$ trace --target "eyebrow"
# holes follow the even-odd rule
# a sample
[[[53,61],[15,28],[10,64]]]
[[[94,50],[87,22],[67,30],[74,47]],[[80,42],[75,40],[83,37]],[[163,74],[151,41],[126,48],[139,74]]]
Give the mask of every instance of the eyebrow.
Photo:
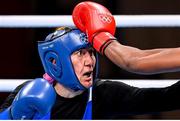
[[[89,48],[80,48],[80,49],[73,52],[72,54],[75,54],[81,50],[85,50],[94,52],[96,50],[92,47],[87,47]]]

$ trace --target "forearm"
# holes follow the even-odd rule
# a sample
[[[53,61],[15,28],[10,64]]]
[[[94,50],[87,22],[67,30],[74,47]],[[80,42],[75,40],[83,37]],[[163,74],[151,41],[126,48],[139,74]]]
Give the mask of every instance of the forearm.
[[[93,94],[96,94],[93,96],[97,98],[95,99],[100,101],[95,101],[96,105],[101,105],[103,111],[114,112],[114,116],[116,114],[129,114],[127,115],[134,114],[143,114],[147,113],[156,112],[166,111],[175,110],[180,108],[180,95],[179,97],[180,89],[180,82],[178,82],[168,87],[162,88],[141,88],[133,87],[121,82],[111,81],[103,81],[105,82],[96,83],[95,90]],[[101,102],[100,104],[96,102]]]
[[[132,96],[131,100],[133,101],[129,104],[130,108],[132,103],[132,111],[136,111],[140,113],[157,112],[166,111],[175,110],[180,108],[180,103],[179,105],[180,97],[179,95],[180,91],[180,82],[177,82],[171,86],[164,88],[148,88],[140,89],[134,92],[134,97]],[[135,105],[133,105],[134,101],[135,103]]]
[[[144,50],[140,50],[140,49],[128,46],[121,45],[119,42],[115,41],[116,42],[112,42],[105,50],[105,55],[113,62],[120,67],[128,71],[137,73],[146,74],[159,73],[164,72],[175,71],[180,70],[180,58],[178,58],[178,55],[180,55],[180,48],[159,49]]]

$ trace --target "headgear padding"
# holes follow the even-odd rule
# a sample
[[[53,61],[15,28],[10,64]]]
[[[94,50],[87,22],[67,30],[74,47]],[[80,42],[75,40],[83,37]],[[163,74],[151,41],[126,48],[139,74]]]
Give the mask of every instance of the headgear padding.
[[[74,71],[74,70],[71,59],[71,54],[76,51],[80,49],[90,47],[90,45],[88,41],[87,40],[87,36],[79,30],[77,29],[72,29],[65,27],[63,27],[50,34],[46,37],[45,41],[38,42],[38,49],[41,60],[46,73],[52,77],[54,79],[63,85],[74,90],[84,90],[85,88],[79,81]],[[53,62],[55,59],[55,63]]]

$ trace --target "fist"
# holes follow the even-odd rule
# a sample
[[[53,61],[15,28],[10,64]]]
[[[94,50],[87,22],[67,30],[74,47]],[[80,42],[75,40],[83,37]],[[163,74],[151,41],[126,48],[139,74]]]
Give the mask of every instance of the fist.
[[[56,94],[54,88],[46,80],[39,78],[30,82],[23,87],[18,93],[13,101],[12,105],[11,106],[11,114],[13,119],[32,119],[35,114],[38,113],[44,115],[46,115],[51,109],[54,103],[56,98]]]
[[[108,9],[101,5],[97,3],[93,2],[82,2],[75,6],[72,15],[74,23],[78,29],[79,28],[82,31],[86,33],[88,35],[88,39],[95,49],[103,54],[103,52],[106,46],[107,46],[111,41],[117,39],[113,36],[115,32],[115,20],[113,16],[109,11]]]

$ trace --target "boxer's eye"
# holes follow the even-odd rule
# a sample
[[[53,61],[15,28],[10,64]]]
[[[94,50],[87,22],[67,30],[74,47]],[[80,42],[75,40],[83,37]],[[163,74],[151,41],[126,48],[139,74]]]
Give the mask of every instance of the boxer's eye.
[[[81,49],[73,53],[76,54],[74,55],[80,56],[84,55],[88,53],[92,56],[93,54],[94,56],[94,50],[92,49]]]
[[[83,50],[79,50],[75,52],[76,55],[81,56],[83,54]]]

